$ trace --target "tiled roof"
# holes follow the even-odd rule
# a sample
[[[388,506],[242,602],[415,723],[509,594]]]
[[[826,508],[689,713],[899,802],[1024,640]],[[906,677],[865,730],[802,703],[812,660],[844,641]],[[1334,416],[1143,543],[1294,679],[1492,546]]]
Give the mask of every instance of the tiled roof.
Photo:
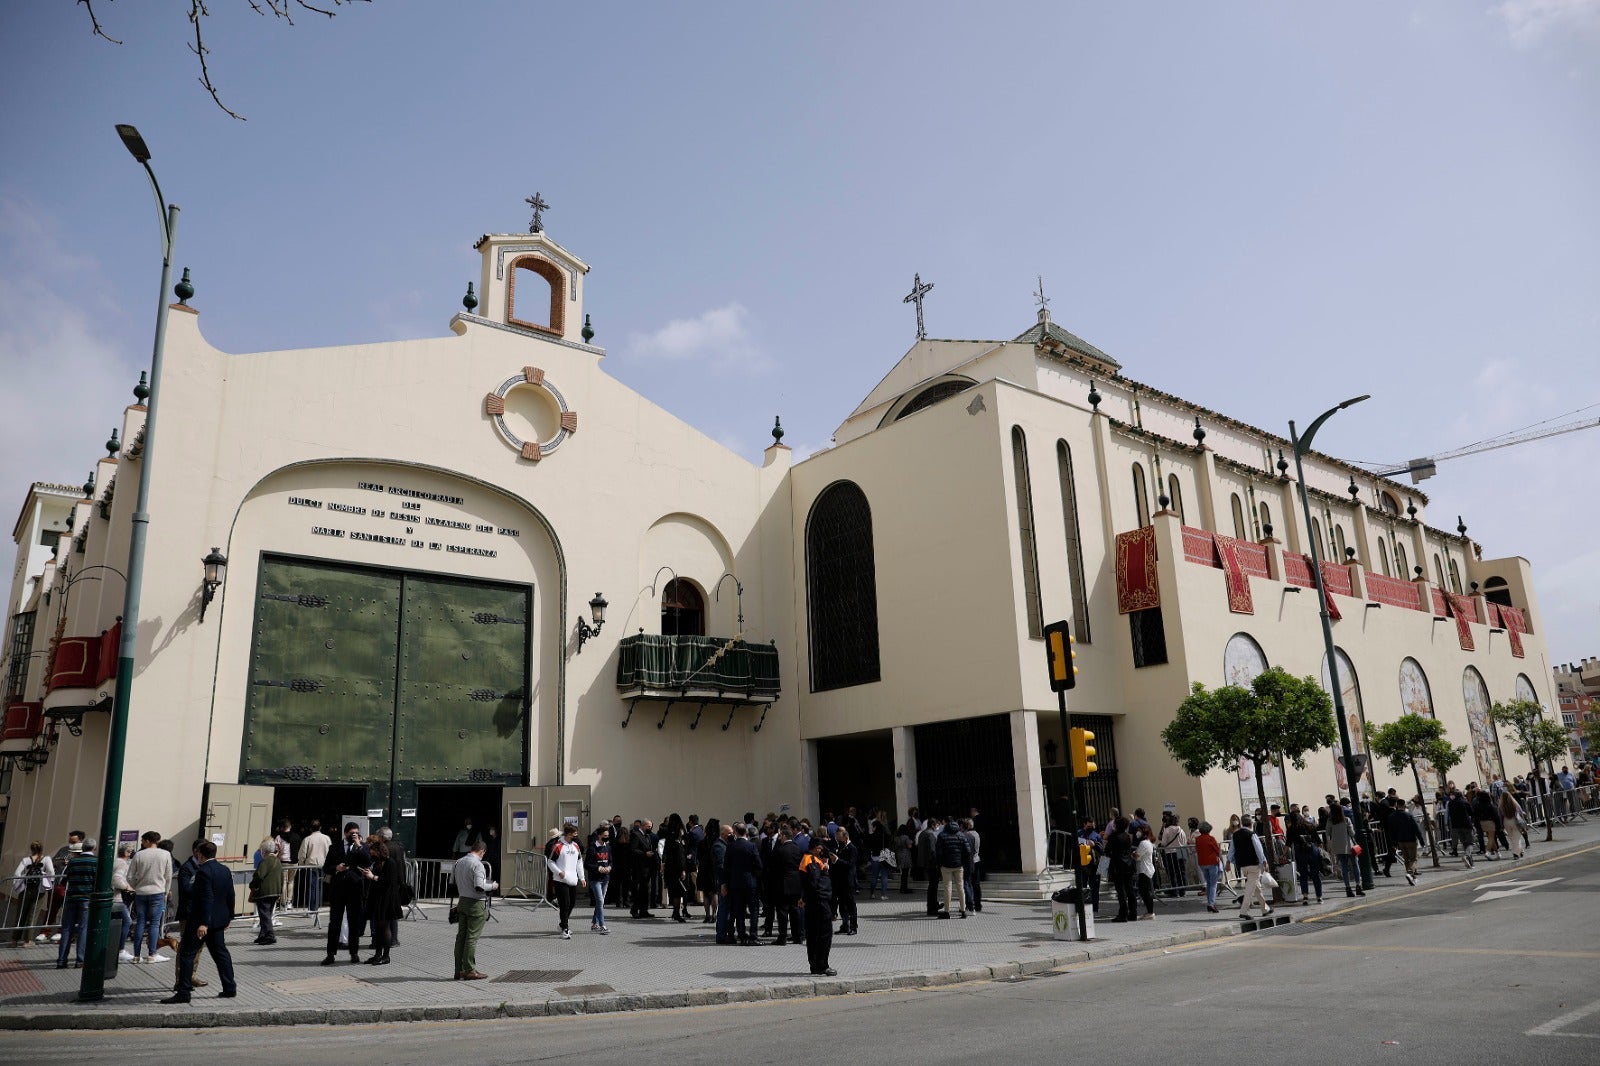
[[[1014,339],[1014,343],[1024,343],[1037,345],[1046,339],[1059,343],[1073,351],[1119,369],[1122,365],[1115,359],[1091,344],[1053,322],[1048,320],[1037,324]]]

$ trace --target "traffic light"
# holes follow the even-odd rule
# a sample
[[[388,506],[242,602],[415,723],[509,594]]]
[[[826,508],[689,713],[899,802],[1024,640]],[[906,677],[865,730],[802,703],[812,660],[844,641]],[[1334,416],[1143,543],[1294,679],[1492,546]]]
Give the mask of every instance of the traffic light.
[[[1076,655],[1069,622],[1064,620],[1050,624],[1045,628],[1044,633],[1048,662],[1051,691],[1061,692],[1075,687],[1078,670],[1074,662]]]
[[[1093,760],[1097,750],[1091,745],[1095,734],[1088,730],[1077,727],[1070,729],[1069,736],[1070,758],[1073,776],[1077,778],[1085,778],[1097,770],[1097,765]]]
[[[1094,850],[1092,845],[1084,842],[1080,842],[1079,847],[1080,867],[1087,869],[1094,867],[1095,863],[1093,852]]]

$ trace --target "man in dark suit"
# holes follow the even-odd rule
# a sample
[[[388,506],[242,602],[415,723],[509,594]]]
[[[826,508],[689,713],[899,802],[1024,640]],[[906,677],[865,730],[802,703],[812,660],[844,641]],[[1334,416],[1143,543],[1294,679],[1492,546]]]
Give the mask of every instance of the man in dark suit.
[[[760,883],[759,897],[764,920],[760,935],[771,937],[775,931],[773,927],[781,894],[781,871],[773,856],[779,841],[780,829],[770,820],[764,823],[757,851],[762,864],[763,873]]]
[[[798,907],[802,895],[803,887],[800,869],[804,854],[787,827],[779,828],[778,842],[774,848],[773,862],[776,868],[772,875],[777,889],[775,907],[777,914],[778,936],[774,944],[783,945],[791,940],[797,944],[804,943],[806,932],[802,925]]]
[[[320,963],[325,966],[335,964],[343,924],[347,916],[349,924],[348,947],[352,964],[359,961],[359,940],[365,924],[362,897],[365,872],[371,865],[370,854],[361,839],[360,826],[353,821],[345,825],[345,837],[330,849],[323,868],[329,879],[329,900],[330,910],[326,958]]]
[[[225,931],[233,918],[234,886],[231,872],[215,860],[216,846],[210,841],[203,841],[194,849],[198,864],[179,949],[177,985],[173,995],[160,1001],[165,1004],[190,1003],[193,986],[193,971],[195,962],[202,945],[207,949],[217,969],[223,986],[218,998],[232,998],[238,995],[231,956],[225,942]]]
[[[727,884],[723,886],[726,904],[730,905],[736,943],[743,945],[755,945],[759,943],[752,903],[757,892],[762,869],[760,856],[754,843],[746,837],[747,827],[741,824],[734,827],[734,834],[728,843],[725,861]]]

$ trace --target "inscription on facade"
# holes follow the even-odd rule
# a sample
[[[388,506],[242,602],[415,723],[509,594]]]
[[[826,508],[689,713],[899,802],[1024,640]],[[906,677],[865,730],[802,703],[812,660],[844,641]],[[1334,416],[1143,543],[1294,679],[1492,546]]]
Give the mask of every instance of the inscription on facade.
[[[400,486],[358,480],[355,489],[400,497],[397,510],[374,508],[338,501],[292,495],[286,498],[289,505],[329,511],[352,517],[368,517],[405,523],[404,535],[317,525],[311,528],[312,534],[346,540],[487,558],[498,558],[498,549],[478,545],[413,539],[418,526],[425,525],[440,531],[458,531],[466,534],[520,537],[520,530],[424,512],[424,503],[435,503],[466,507],[466,500],[461,497]]]

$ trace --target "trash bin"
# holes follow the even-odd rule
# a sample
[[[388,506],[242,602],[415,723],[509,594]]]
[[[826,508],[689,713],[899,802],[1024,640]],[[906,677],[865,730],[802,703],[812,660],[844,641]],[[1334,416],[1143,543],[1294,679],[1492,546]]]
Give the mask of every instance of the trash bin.
[[[116,977],[119,961],[118,956],[123,946],[129,930],[122,912],[114,909],[109,920],[107,937],[104,946],[105,955],[104,976],[108,980]]]
[[[1070,886],[1054,893],[1051,898],[1052,939],[1067,940],[1094,939],[1094,913],[1086,907],[1084,913],[1084,919],[1087,929],[1087,937],[1080,936],[1077,907],[1082,891],[1076,886]]]

